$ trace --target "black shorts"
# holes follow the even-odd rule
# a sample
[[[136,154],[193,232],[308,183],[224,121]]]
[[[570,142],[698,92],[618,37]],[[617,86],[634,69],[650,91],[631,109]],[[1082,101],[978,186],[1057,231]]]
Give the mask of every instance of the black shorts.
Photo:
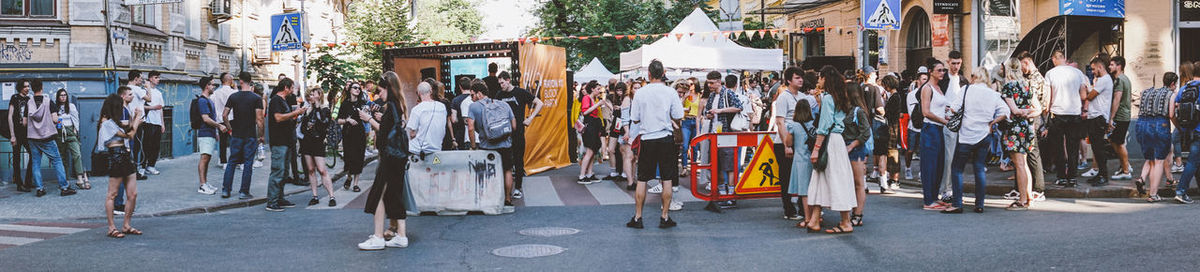
[[[1128,130],[1130,123],[1129,121],[1114,121],[1114,129],[1109,137],[1109,141],[1113,144],[1118,145],[1123,145],[1126,143],[1128,135]]]
[[[889,138],[890,138],[888,126],[883,122],[874,119],[872,126],[873,134],[873,155],[880,156],[887,155],[887,152],[890,147],[889,142]]]
[[[514,161],[513,154],[510,148],[501,148],[499,149],[482,149],[485,150],[494,151],[499,153],[502,169],[503,170],[512,170]]]
[[[641,141],[637,165],[638,175],[638,181],[645,182],[656,178],[656,170],[661,175],[660,180],[669,181],[678,181],[678,168],[679,146],[675,144],[673,137],[664,137],[659,139],[645,140]]]
[[[603,130],[600,119],[589,116],[585,116],[585,128],[582,137],[584,147],[597,151],[601,148],[601,133]]]

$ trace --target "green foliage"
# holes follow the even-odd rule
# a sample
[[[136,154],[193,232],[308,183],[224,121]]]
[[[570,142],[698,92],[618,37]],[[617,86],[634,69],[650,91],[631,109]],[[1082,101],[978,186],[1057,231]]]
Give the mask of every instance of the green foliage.
[[[618,35],[635,34],[659,34],[668,32],[696,8],[700,7],[712,18],[716,18],[716,10],[701,1],[689,0],[595,0],[591,1],[548,0],[534,12],[538,18],[536,26],[528,32],[529,36],[545,37],[560,36],[584,36],[608,34]],[[619,71],[619,53],[633,50],[655,40],[635,40],[603,38],[582,40],[568,39],[547,41],[546,43],[567,48],[568,67],[579,69],[595,56],[614,73]]]
[[[383,46],[376,46],[370,42],[383,41],[404,41],[413,40],[414,36],[413,27],[409,25],[410,20],[409,1],[393,0],[359,0],[353,2],[347,9],[347,18],[345,26],[349,33],[350,41],[360,43],[350,51],[356,56],[351,60],[359,65],[359,69],[353,71],[356,77],[374,81],[379,79],[382,73],[382,63],[381,59]]]
[[[331,100],[338,94],[340,94],[348,82],[359,79],[354,75],[355,71],[361,68],[357,63],[346,61],[343,54],[329,48],[320,48],[316,53],[317,57],[310,59],[307,63],[306,71],[309,76],[315,78],[319,84],[329,96]]]
[[[483,18],[476,7],[479,3],[475,0],[434,0],[430,1],[419,1],[417,15],[418,20],[415,27],[415,31],[418,37],[429,40],[453,40],[457,41],[468,40],[472,37],[476,37],[483,32],[482,23]]]
[[[735,42],[741,45],[754,48],[769,49],[777,48],[779,41],[774,38],[768,31],[763,37],[751,39],[741,35]],[[743,21],[743,28],[746,30],[752,30],[769,29],[775,27],[769,25],[764,28],[764,23],[756,18],[745,18]]]

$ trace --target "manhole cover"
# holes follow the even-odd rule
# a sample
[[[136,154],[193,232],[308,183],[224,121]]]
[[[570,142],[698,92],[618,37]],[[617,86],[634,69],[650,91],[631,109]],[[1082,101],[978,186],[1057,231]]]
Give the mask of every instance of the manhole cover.
[[[532,258],[549,256],[559,254],[565,251],[567,249],[560,247],[551,245],[531,244],[526,244],[524,245],[518,245],[499,248],[492,251],[492,254],[503,257],[520,258]]]
[[[549,237],[569,235],[575,234],[580,232],[580,230],[571,228],[553,227],[543,227],[539,228],[535,228],[525,229],[518,232],[522,235],[528,236]]]

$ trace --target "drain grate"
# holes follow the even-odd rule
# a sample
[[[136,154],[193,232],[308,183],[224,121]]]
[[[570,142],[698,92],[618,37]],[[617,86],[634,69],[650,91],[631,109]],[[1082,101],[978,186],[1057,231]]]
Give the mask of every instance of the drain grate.
[[[580,232],[580,230],[572,228],[552,227],[541,227],[539,228],[534,228],[526,229],[519,231],[519,234],[527,236],[548,237],[562,236],[575,234]]]
[[[550,256],[562,253],[567,249],[565,248],[551,245],[533,244],[526,244],[522,245],[517,245],[499,248],[492,251],[492,254],[497,256],[515,258],[532,258]]]

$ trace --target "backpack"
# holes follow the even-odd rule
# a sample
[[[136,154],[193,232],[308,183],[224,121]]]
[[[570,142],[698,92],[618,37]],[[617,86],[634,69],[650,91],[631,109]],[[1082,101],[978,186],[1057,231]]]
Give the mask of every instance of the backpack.
[[[911,90],[909,92],[916,91],[915,95],[914,95],[917,102],[916,106],[913,111],[909,113],[910,115],[910,122],[913,127],[923,127],[924,119],[921,101],[921,95],[920,91],[926,85],[923,85],[915,90]]]
[[[488,99],[483,102],[484,128],[482,133],[484,140],[491,142],[498,142],[506,140],[512,133],[513,128],[512,119],[508,118],[509,114],[505,114],[505,111],[510,111],[511,109],[508,104],[491,99]]]
[[[907,113],[907,108],[905,102],[907,96],[907,92],[902,93],[900,92],[896,92],[891,95],[885,103],[885,117],[888,122],[893,124],[898,122],[902,116],[902,115]]]
[[[1200,105],[1198,99],[1200,99],[1200,84],[1187,84],[1181,92],[1178,106],[1175,109],[1175,117],[1176,125],[1187,130],[1194,129],[1200,122]]]
[[[190,118],[190,125],[193,130],[203,128],[204,124],[200,111],[200,107],[199,100],[202,96],[197,95],[194,99],[191,100],[189,112]]]

